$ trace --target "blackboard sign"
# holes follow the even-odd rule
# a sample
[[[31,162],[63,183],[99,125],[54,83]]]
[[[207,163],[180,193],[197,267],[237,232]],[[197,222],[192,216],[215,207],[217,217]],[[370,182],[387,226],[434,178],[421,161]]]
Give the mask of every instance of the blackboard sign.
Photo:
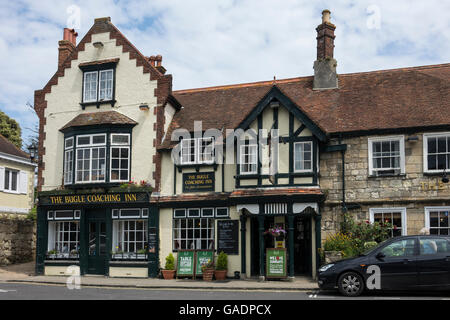
[[[214,181],[215,179],[214,172],[194,172],[192,173],[183,173],[183,177],[182,181],[183,183],[183,192],[199,192],[214,191]]]
[[[202,265],[207,264],[209,260],[213,261],[214,257],[214,252],[205,250],[206,251],[196,251],[196,270],[195,275],[198,276],[202,275],[202,271],[201,269]]]
[[[151,253],[156,253],[156,249],[158,241],[157,236],[157,230],[155,227],[151,227],[149,228],[148,241],[148,252]]]
[[[233,255],[239,254],[238,250],[239,250],[238,236],[239,220],[218,220],[218,245],[217,252],[222,252]]]
[[[195,258],[195,253],[192,249],[188,251],[178,251],[177,258],[177,276],[194,276]]]
[[[285,278],[287,275],[286,252],[286,248],[273,249],[275,248],[266,248],[266,278]]]

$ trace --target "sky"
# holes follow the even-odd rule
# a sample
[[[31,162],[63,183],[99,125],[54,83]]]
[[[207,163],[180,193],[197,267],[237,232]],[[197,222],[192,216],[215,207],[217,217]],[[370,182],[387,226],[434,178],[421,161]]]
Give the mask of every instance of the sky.
[[[324,8],[331,10],[331,22],[336,25],[334,56],[338,63],[337,70],[339,74],[443,63],[450,63],[450,1],[422,0],[313,1],[289,0],[141,0],[131,1],[109,0],[54,0],[0,0],[0,110],[17,120],[21,126],[25,143],[38,123],[38,118],[28,104],[33,105],[34,91],[43,88],[57,69],[58,41],[62,39],[64,27],[75,27],[80,41],[92,25],[95,18],[110,16],[113,24],[146,56],[161,54],[163,58],[163,65],[173,77],[173,90],[260,81],[313,75],[313,62],[316,58],[316,28],[321,22],[321,13]]]

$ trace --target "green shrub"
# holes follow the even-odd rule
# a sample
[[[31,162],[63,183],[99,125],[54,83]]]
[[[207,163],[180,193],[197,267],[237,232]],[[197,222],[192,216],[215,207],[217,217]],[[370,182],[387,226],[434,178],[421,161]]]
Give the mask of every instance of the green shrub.
[[[28,219],[35,221],[36,221],[37,215],[37,211],[36,206],[32,208],[29,212],[27,216],[27,220]]]
[[[217,259],[216,270],[227,270],[228,260],[227,261],[228,257],[227,254],[222,251],[223,252],[220,252]]]
[[[364,245],[364,249],[365,251],[369,250],[378,245],[379,244],[375,241],[367,241],[369,242],[365,242]]]
[[[170,253],[165,259],[165,270],[175,270],[175,261],[174,257],[172,253]]]
[[[355,252],[353,243],[353,239],[351,239],[348,235],[341,233],[337,233],[327,237],[323,245],[323,251],[337,251],[341,252],[344,258],[346,257],[350,257],[355,255]]]

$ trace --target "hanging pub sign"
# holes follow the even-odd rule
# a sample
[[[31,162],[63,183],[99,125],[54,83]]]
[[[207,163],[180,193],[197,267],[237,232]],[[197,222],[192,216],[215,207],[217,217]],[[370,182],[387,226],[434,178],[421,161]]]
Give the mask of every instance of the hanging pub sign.
[[[223,252],[230,255],[234,255],[239,254],[238,236],[239,220],[217,220],[218,244],[217,252]]]
[[[146,193],[136,192],[138,193],[121,193],[95,194],[81,194],[59,195],[39,196],[39,205],[72,205],[95,204],[125,203],[148,202],[149,200],[149,195]]]
[[[193,277],[194,275],[195,263],[195,252],[192,250],[187,250],[185,251],[178,251],[177,258],[177,277],[184,276],[189,276]]]
[[[202,265],[205,265],[209,263],[207,262],[214,261],[214,251],[202,250],[198,250],[200,251],[196,251],[196,265],[195,263],[196,269],[195,276],[200,276],[203,274],[202,271]]]
[[[286,248],[266,248],[266,278],[283,278],[287,277]]]
[[[183,185],[183,192],[199,192],[214,191],[214,187],[215,179],[214,172],[195,172],[191,173],[183,173],[182,179]]]

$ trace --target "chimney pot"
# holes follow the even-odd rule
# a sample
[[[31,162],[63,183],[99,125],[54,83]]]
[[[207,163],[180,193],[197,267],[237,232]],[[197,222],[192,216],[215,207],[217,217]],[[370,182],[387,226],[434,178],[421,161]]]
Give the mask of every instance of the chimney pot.
[[[331,12],[327,9],[326,9],[322,11],[322,23],[330,23],[330,16]]]

